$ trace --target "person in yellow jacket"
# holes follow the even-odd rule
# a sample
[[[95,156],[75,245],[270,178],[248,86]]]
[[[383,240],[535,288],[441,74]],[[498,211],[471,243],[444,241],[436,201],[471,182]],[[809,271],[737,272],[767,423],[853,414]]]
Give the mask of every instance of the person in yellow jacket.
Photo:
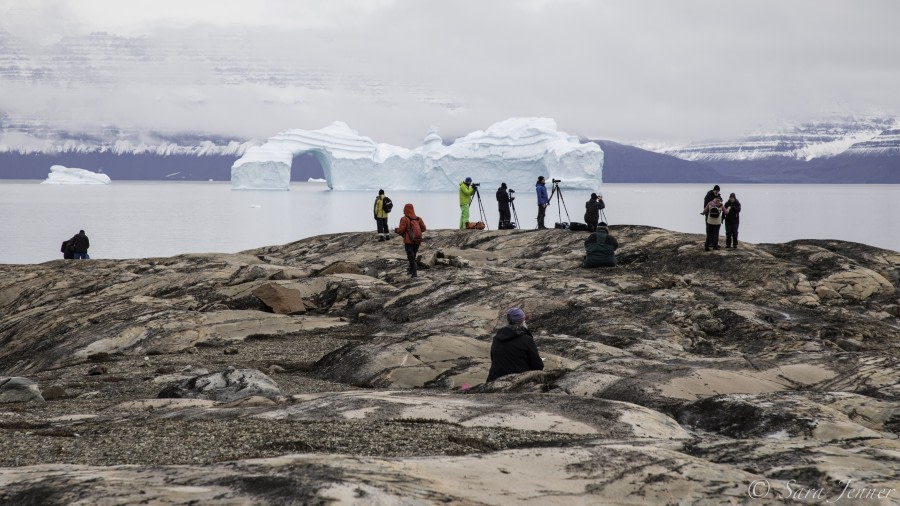
[[[461,212],[460,224],[459,229],[465,229],[465,225],[469,220],[469,210],[471,202],[476,190],[471,177],[467,177],[459,186],[459,200]]]
[[[377,226],[379,241],[384,241],[390,238],[388,224],[388,215],[392,207],[391,199],[387,198],[383,189],[380,189],[377,197],[376,197],[373,211]]]

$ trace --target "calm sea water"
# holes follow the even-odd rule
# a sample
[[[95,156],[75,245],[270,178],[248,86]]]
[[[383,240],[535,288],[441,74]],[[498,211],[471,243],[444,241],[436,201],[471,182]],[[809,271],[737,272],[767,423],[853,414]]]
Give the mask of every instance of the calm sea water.
[[[90,255],[94,258],[132,258],[168,256],[191,252],[235,252],[262,246],[287,243],[309,236],[338,232],[375,230],[372,208],[375,192],[333,192],[320,183],[294,183],[288,192],[233,191],[227,182],[115,182],[109,185],[42,185],[37,181],[2,181],[0,191],[0,263],[37,263],[60,258],[60,243],[84,228],[91,241]],[[735,185],[722,187],[723,196],[735,191],[742,204],[740,239],[749,242],[783,242],[804,238],[828,238],[859,242],[900,251],[900,228],[895,221],[900,214],[900,185]],[[603,188],[608,223],[649,225],[684,232],[705,233],[700,212],[708,185],[605,184]],[[457,192],[388,192],[396,207],[389,220],[392,228],[398,224],[404,202],[412,202],[430,228],[457,228],[459,217]],[[533,188],[520,188],[516,200],[518,216],[525,228],[535,228],[536,202]],[[563,198],[571,220],[562,212],[563,221],[583,221],[584,204],[591,192],[563,190]],[[494,189],[485,188],[482,197],[490,229],[496,229],[498,215]],[[549,226],[560,220],[556,197],[545,219]],[[471,217],[478,217],[478,206],[473,204]]]

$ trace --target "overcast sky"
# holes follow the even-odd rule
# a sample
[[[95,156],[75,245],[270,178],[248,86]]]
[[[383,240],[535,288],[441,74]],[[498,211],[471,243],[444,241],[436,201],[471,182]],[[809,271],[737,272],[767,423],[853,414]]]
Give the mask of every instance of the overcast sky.
[[[0,121],[85,131],[114,127],[128,131],[195,132],[239,138],[264,138],[289,128],[317,129],[339,119],[373,139],[414,148],[432,124],[444,137],[455,137],[516,115],[554,117],[562,131],[594,138],[634,141],[680,142],[741,134],[763,125],[819,118],[828,114],[897,114],[900,109],[900,1],[723,1],[475,0],[471,1],[281,0],[26,1],[0,0]]]

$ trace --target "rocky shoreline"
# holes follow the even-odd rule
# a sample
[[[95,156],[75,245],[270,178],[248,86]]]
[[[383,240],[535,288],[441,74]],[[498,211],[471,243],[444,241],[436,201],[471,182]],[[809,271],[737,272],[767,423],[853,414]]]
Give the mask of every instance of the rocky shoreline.
[[[370,233],[331,234],[235,254],[209,254],[133,260],[56,261],[38,265],[0,265],[0,503],[321,504],[331,502],[405,504],[783,503],[788,482],[831,499],[890,504],[900,500],[900,253],[842,241],[804,240],[781,244],[742,244],[741,249],[703,252],[701,236],[639,226],[612,227],[621,245],[616,269],[579,269],[584,234],[561,231],[430,231],[421,250],[419,278],[405,276],[405,254],[397,241],[377,242]],[[547,369],[486,383],[490,342],[505,307],[523,306]]]

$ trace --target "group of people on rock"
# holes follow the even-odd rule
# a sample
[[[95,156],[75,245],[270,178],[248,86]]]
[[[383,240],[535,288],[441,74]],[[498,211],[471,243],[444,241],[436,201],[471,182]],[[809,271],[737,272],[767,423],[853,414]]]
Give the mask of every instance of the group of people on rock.
[[[721,198],[719,185],[715,185],[704,197],[704,207],[701,213],[704,217],[706,229],[705,251],[719,250],[719,236],[721,225],[725,223],[726,243],[725,247],[729,249],[738,247],[738,231],[740,219],[741,205],[737,199],[735,193],[731,193],[725,202]]]
[[[69,239],[64,241],[61,246],[61,251],[64,259],[89,259],[88,250],[90,246],[90,242],[89,239],[83,230],[79,230],[79,232]]]

